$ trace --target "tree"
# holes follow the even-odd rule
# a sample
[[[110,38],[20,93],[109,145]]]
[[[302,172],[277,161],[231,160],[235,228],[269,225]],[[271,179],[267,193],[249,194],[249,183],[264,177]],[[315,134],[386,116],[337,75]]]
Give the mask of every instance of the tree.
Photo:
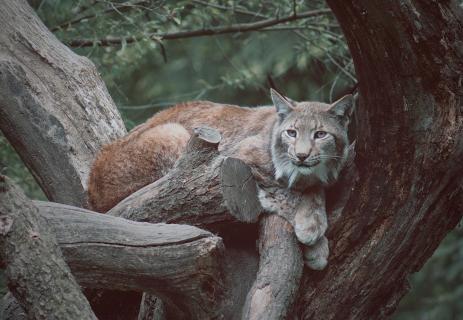
[[[347,318],[357,319],[384,318],[390,315],[407,289],[407,276],[422,266],[444,236],[461,218],[462,139],[461,88],[461,12],[456,3],[451,1],[423,0],[395,2],[328,0],[329,4],[344,31],[353,59],[359,83],[360,99],[357,115],[357,163],[359,174],[341,215],[332,215],[329,237],[332,251],[328,269],[320,273],[304,270],[301,281],[300,253],[285,222],[273,216],[261,217],[260,252],[261,261],[257,279],[245,305],[248,318],[280,319],[294,314],[306,319],[321,317],[328,319]],[[2,29],[0,70],[3,80],[0,86],[0,128],[47,190],[48,198],[84,207],[85,179],[92,157],[100,145],[124,133],[118,114],[91,64],[71,52],[53,38],[23,1],[7,1],[0,9]],[[148,191],[159,196],[148,201],[148,194],[135,193],[113,209],[131,219],[140,211],[145,219],[148,208],[139,204],[159,201],[162,186],[159,182],[150,186]],[[224,214],[218,221],[227,225],[229,219],[251,219],[252,210],[242,215],[219,206],[226,194],[218,192],[217,213]],[[217,139],[199,135],[186,157],[199,148],[207,148],[211,157],[216,157],[213,146]],[[30,138],[25,133],[34,119],[40,119],[41,124]],[[220,314],[224,309],[219,303],[220,294],[212,298],[211,309]],[[178,313],[193,312],[185,299],[180,299]],[[43,160],[32,155],[40,154],[43,149],[57,156]],[[86,122],[94,128],[83,135],[76,129]],[[159,222],[158,212],[151,210],[148,221]],[[230,265],[225,272],[233,275],[233,259],[222,258]],[[135,210],[124,209],[130,201],[138,201]],[[200,219],[192,222],[203,227],[208,224]],[[68,106],[60,117],[63,100]],[[274,262],[274,268],[267,269],[268,261]],[[278,267],[287,269],[287,273],[279,273]],[[54,212],[66,211],[64,206]],[[233,312],[238,315],[239,304]]]

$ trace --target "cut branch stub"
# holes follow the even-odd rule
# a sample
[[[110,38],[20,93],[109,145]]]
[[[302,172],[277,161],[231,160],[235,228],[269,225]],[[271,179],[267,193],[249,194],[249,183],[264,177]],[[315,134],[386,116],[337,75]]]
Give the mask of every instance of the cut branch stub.
[[[203,141],[208,143],[216,148],[218,147],[218,145],[222,139],[220,132],[219,132],[215,129],[209,127],[203,126],[204,127],[199,127],[194,129],[194,135],[198,137],[200,139],[194,139],[190,142],[203,142]],[[197,146],[196,149],[198,148]]]
[[[6,265],[6,273],[9,290],[27,313],[29,319],[96,319],[88,302],[79,287],[64,260],[54,237],[50,232],[43,218],[39,216],[37,207],[24,196],[22,192],[4,177],[0,175],[0,217],[3,230],[0,234],[0,261]]]
[[[257,213],[261,212],[262,208],[258,199],[255,195],[257,194],[257,187],[252,174],[250,167],[240,160],[235,158],[225,158],[221,167],[221,179],[222,191],[225,202],[230,211],[238,220],[251,223],[256,222],[258,217]]]
[[[159,180],[143,188],[125,199],[107,213],[110,215],[118,216],[137,221],[179,223],[215,228],[235,222],[255,222],[261,211],[257,196],[256,184],[250,172],[249,167],[240,160],[228,158],[220,154],[218,150],[218,144],[220,140],[220,133],[214,129],[202,127],[195,130],[183,155],[179,158],[174,167],[168,174]]]

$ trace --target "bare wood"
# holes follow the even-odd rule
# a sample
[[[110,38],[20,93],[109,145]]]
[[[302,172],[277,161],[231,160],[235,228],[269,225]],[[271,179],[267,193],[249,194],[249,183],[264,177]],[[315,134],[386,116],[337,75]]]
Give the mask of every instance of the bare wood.
[[[258,214],[263,210],[257,198],[257,187],[253,176],[250,167],[240,160],[235,158],[225,158],[221,166],[221,189],[226,206],[229,210],[239,221],[248,222],[256,222]]]
[[[219,308],[223,294],[223,284],[221,263],[224,251],[222,239],[208,232],[189,225],[154,224],[130,221],[117,217],[100,214],[80,208],[54,203],[37,201],[35,203],[55,234],[64,256],[78,282],[84,287],[91,288],[146,292],[162,298],[177,315],[190,319],[208,319],[217,316],[220,312]]]
[[[101,146],[126,133],[122,120],[95,67],[89,59],[77,55],[57,40],[40,20],[25,0],[5,0],[0,7],[0,92],[0,129],[24,161],[49,199],[56,202],[77,205],[86,205],[86,187],[89,170],[95,154]]]
[[[195,131],[189,142],[185,152],[179,159],[174,167],[166,176],[134,193],[122,201],[106,214],[123,217],[132,220],[150,222],[183,223],[193,225],[212,227],[227,225],[234,222],[255,222],[262,209],[257,197],[257,188],[249,167],[240,160],[228,158],[220,155],[217,148],[220,140],[220,135],[215,129],[203,128]]]
[[[277,215],[266,215],[261,218],[260,228],[259,247],[260,260],[259,263],[259,270],[255,281],[247,296],[243,310],[242,319],[256,320],[261,319],[275,320],[278,319],[286,319],[289,312],[296,298],[300,280],[302,276],[303,268],[303,260],[300,248],[292,227],[285,219]]]
[[[31,319],[96,319],[87,301],[63,259],[57,243],[47,227],[34,204],[23,195],[21,191],[3,176],[0,176],[0,264],[5,265],[8,286],[14,296]]]

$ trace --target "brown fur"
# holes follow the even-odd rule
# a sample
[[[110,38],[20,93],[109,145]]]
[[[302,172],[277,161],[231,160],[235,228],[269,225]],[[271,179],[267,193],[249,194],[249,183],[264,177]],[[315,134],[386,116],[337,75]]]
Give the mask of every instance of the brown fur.
[[[191,135],[179,124],[164,124],[143,131],[136,135],[136,138],[131,134],[106,146],[102,149],[93,165],[90,175],[88,192],[91,207],[98,212],[106,212],[121,200],[146,185],[159,179],[172,167],[176,159],[180,155]]]
[[[141,125],[135,128],[126,136],[104,147],[96,159],[89,178],[89,198],[91,207],[96,211],[105,212],[111,208],[128,195],[163,176],[172,167],[184,148],[194,128],[203,126],[207,126],[218,129],[222,135],[222,140],[219,146],[219,151],[223,154],[241,159],[250,166],[256,179],[260,186],[278,186],[279,182],[274,180],[275,175],[271,151],[272,131],[279,119],[275,107],[271,106],[266,107],[248,108],[202,101],[180,104],[156,114]],[[293,106],[294,113],[292,117],[301,121],[314,112],[325,114],[330,106],[322,103],[310,102],[298,103]]]
[[[221,132],[223,139],[220,144],[220,151],[224,153],[233,153],[240,158],[246,158],[257,166],[267,164],[271,171],[271,157],[267,146],[257,145],[263,140],[255,136],[265,136],[267,141],[270,137],[272,125],[276,118],[274,107],[250,108],[242,108],[237,106],[225,105],[204,101],[180,104],[157,114],[143,124],[135,128],[126,136],[104,147],[98,155],[91,170],[88,189],[90,206],[94,210],[101,212],[106,212],[124,198],[146,185],[155,181],[164,175],[172,166],[183,150],[194,128],[204,126],[216,128]],[[236,147],[236,141],[247,140],[246,148]],[[235,154],[242,152],[241,156]]]

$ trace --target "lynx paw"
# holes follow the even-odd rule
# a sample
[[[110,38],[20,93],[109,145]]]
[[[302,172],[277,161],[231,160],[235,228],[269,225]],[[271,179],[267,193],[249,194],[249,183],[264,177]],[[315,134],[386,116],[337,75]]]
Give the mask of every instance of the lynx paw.
[[[328,240],[324,235],[321,239],[312,246],[303,246],[304,261],[305,265],[314,270],[323,270],[326,266],[328,262],[329,251]]]
[[[323,237],[327,229],[327,222],[323,215],[317,214],[311,214],[313,215],[306,216],[299,219],[296,216],[295,224],[294,228],[297,239],[302,243],[309,246],[314,245],[317,241]]]

